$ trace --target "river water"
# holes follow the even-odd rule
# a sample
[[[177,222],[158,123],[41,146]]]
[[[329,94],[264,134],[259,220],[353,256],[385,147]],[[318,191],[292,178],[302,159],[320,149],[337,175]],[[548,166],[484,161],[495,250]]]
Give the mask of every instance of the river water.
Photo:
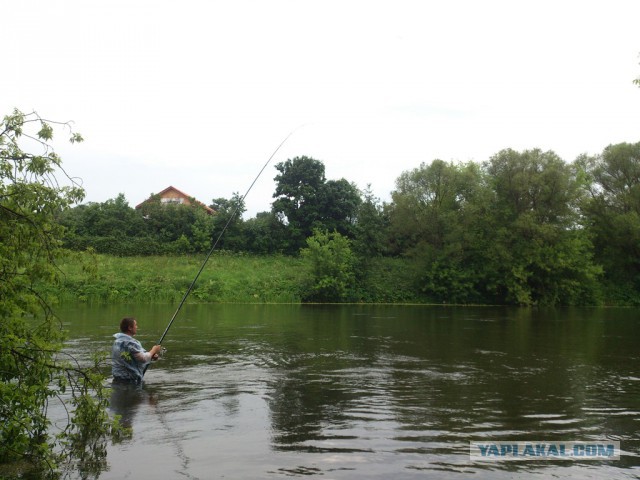
[[[640,323],[637,309],[557,309],[553,310],[426,306],[186,305],[163,342],[167,354],[148,369],[142,390],[113,389],[111,410],[133,429],[131,438],[108,447],[108,466],[99,476],[101,480],[130,478],[243,479],[320,477],[324,479],[533,479],[638,478],[640,474]],[[148,348],[159,339],[175,307],[168,305],[119,305],[104,307],[75,307],[59,311],[70,332],[69,349],[108,351],[121,316],[134,315],[139,323],[138,339]],[[498,442],[502,441],[593,442],[620,441],[622,455],[619,460],[476,461],[470,458],[470,442]]]

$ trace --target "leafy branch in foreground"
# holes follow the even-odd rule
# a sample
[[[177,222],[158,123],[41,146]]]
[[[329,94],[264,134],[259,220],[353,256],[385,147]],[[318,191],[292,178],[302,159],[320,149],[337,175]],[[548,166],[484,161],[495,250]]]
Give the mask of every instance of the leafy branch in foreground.
[[[26,114],[16,110],[0,122],[0,442],[0,477],[22,477],[27,471],[42,477],[56,478],[60,472],[60,466],[80,460],[85,462],[80,468],[95,469],[105,457],[104,439],[111,433],[119,434],[118,425],[110,420],[106,412],[106,395],[99,360],[95,359],[88,367],[62,353],[64,335],[63,327],[51,310],[52,298],[43,293],[46,286],[56,283],[60,273],[54,261],[61,253],[62,228],[55,220],[56,214],[83,199],[85,191],[62,169],[60,157],[55,153],[51,144],[55,127],[67,129],[71,143],[82,141],[82,137],[72,131],[70,124],[45,120],[35,112]],[[53,435],[48,412],[50,399],[60,399],[68,413],[67,422],[59,434]]]

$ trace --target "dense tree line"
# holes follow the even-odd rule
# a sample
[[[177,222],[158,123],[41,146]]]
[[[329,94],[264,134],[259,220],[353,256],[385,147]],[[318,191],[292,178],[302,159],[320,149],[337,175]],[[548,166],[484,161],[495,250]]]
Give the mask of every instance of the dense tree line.
[[[358,300],[357,285],[363,285],[373,263],[381,256],[406,257],[412,260],[415,288],[434,301],[449,303],[486,303],[532,305],[590,305],[605,302],[640,304],[640,144],[625,143],[606,147],[598,156],[582,156],[569,164],[551,151],[531,150],[520,152],[506,148],[482,163],[459,163],[436,160],[400,174],[389,203],[382,203],[368,190],[362,191],[345,179],[327,181],[323,162],[309,157],[297,157],[277,164],[276,187],[271,211],[259,213],[255,218],[243,220],[244,205],[237,194],[231,199],[215,198],[210,205],[218,214],[210,216],[197,206],[167,205],[151,200],[138,210],[129,207],[123,195],[106,202],[81,205],[60,214],[60,221],[67,229],[66,246],[76,249],[92,248],[99,252],[126,255],[206,252],[230,219],[229,226],[219,246],[225,250],[263,254],[303,254],[316,262],[317,284],[310,286],[310,299]],[[321,264],[321,258],[339,253],[342,257],[331,275]],[[340,248],[330,249],[331,243],[340,242]]]

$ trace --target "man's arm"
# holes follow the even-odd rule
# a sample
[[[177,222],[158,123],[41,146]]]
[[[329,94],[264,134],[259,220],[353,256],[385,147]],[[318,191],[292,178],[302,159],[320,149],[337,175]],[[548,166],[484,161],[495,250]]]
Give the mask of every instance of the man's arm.
[[[159,354],[161,350],[161,345],[154,345],[149,352],[143,351],[134,353],[134,357],[138,362],[143,363],[149,363],[152,359],[156,359]]]

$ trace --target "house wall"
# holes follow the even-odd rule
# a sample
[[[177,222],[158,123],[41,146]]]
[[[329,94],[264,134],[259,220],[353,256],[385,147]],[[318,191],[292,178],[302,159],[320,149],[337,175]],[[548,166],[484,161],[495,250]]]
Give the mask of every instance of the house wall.
[[[182,195],[178,192],[172,190],[167,192],[166,192],[161,195],[161,203],[178,203],[187,205],[191,205],[190,199]]]

